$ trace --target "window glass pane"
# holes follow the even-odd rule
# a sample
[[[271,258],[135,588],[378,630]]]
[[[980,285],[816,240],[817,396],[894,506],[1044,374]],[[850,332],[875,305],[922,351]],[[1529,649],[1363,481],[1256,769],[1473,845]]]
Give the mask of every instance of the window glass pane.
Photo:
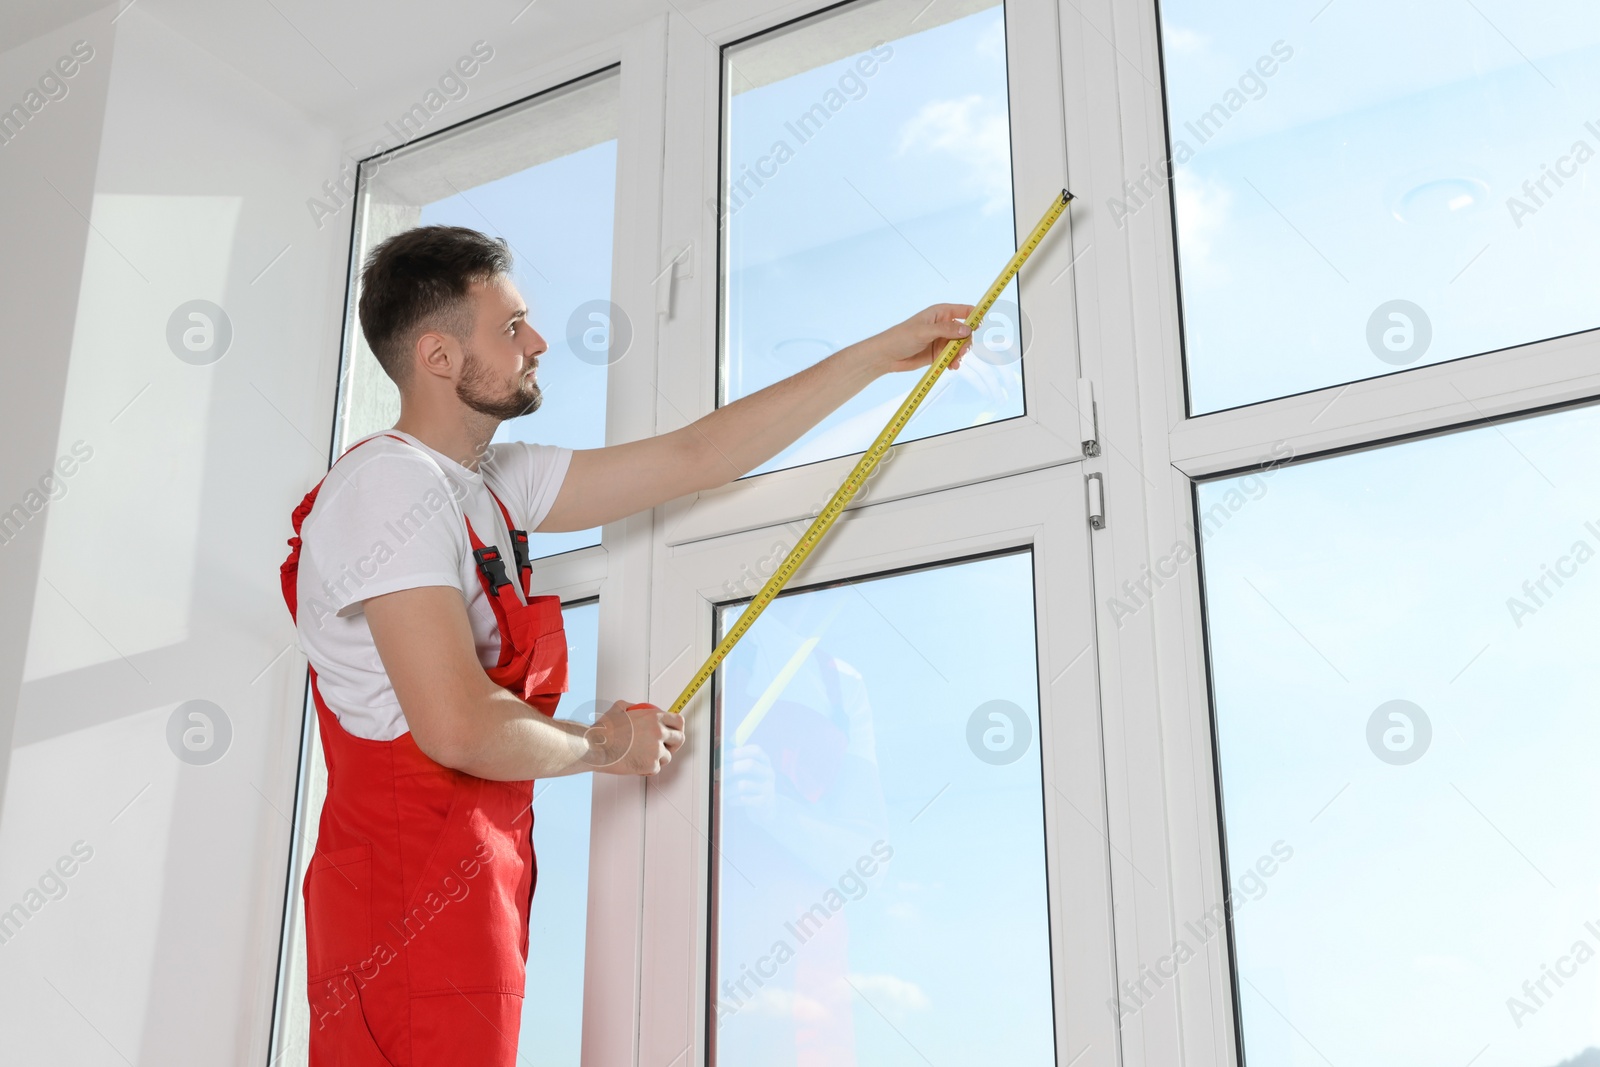
[[[1015,250],[1003,7],[991,0],[872,0],[725,49],[723,236],[723,329],[719,403],[745,396],[937,302],[975,302]],[[1004,331],[1020,329],[1014,284],[994,320],[996,352],[942,378],[901,439],[923,437],[1022,414],[1020,344],[1006,347]],[[881,378],[757,472],[848,454],[866,448],[917,378],[908,372]]]
[[[618,78],[610,73],[443,134],[363,168],[367,206],[360,237],[363,254],[386,237],[418,225],[460,225],[506,239],[515,254],[514,282],[529,306],[531,323],[550,344],[537,373],[545,399],[537,412],[503,423],[494,440],[521,440],[583,448],[604,446],[607,365],[625,353],[609,348],[615,310],[610,304],[618,110]],[[398,394],[355,330],[352,375],[346,391],[345,441],[391,425],[398,412]],[[533,555],[544,556],[600,543],[599,529],[533,535]],[[616,325],[620,347],[624,327]]]
[[[1283,1065],[1473,1063],[1475,1067],[1547,1067],[1600,1060],[1600,852],[1600,795],[1593,764],[1600,747],[1594,619],[1600,615],[1600,409],[1587,407],[1215,482],[1199,488],[1221,789],[1235,912],[1237,983],[1247,1063]],[[1219,923],[1184,915],[1198,931]]]
[[[534,796],[534,841],[539,874],[530,917],[529,954],[518,1063],[527,1067],[579,1067],[581,1042],[593,775],[580,774],[538,781]],[[589,718],[594,705],[597,674],[598,602],[562,608],[568,644],[570,691],[563,696],[558,714],[561,718]]]
[[[717,681],[718,782],[715,792],[714,937],[711,965],[715,1062],[725,1067],[831,1064],[918,1065],[928,1062],[1054,1064],[1031,555],[1022,553],[783,596],[775,602],[729,656]],[[720,610],[724,631],[744,608]]]
[[[1600,139],[1600,9],[1586,0],[1418,0],[1403,5],[1365,0],[1286,6],[1264,0],[1219,4],[1198,0],[1164,0],[1160,6],[1191,410],[1197,414],[1367,378],[1600,326],[1600,262],[1591,252],[1600,238],[1600,184],[1590,172]],[[1158,161],[1144,179],[1105,206],[1119,227],[1164,190]]]

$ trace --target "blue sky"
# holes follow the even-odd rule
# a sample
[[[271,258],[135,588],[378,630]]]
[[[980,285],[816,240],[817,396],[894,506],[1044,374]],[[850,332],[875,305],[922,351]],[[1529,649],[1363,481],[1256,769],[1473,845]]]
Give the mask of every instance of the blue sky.
[[[1583,940],[1600,953],[1600,882],[1600,798],[1592,765],[1600,743],[1600,663],[1594,654],[1594,620],[1600,613],[1600,561],[1576,562],[1578,541],[1600,555],[1600,409],[1587,407],[1277,470],[1251,486],[1232,478],[1199,487],[1202,512],[1235,490],[1254,496],[1213,532],[1203,551],[1228,855],[1236,873],[1282,839],[1295,855],[1237,915],[1238,972],[1248,1061],[1295,1067],[1331,1062],[1379,1067],[1474,1061],[1474,1067],[1551,1067],[1600,1042],[1600,958],[1587,963],[1532,1014],[1514,1017],[1506,1001]],[[1416,762],[1392,766],[1368,748],[1367,722],[1379,705],[1397,698],[1415,703],[1431,723],[1432,740]],[[1532,600],[1522,587],[1557,566],[1574,574]],[[1534,609],[1511,611],[1512,597]]]
[[[718,1061],[724,1067],[776,1067],[795,1063],[800,1018],[852,1045],[829,1062],[920,1065],[924,1054],[948,1063],[1054,1064],[1038,727],[1037,671],[1031,555],[1020,553],[780,597],[729,655],[719,680],[719,757],[725,768],[735,760],[733,732],[806,639],[821,639],[747,742],[763,752],[776,777],[774,816],[763,822],[738,803],[726,770],[720,801],[718,964],[724,978],[755,967],[778,939],[788,939],[799,954],[720,1030]],[[817,901],[880,840],[894,856],[828,923],[841,944],[799,943],[784,927]],[[968,744],[968,721],[981,704],[1008,700],[1027,721],[1030,737],[1013,762],[997,765],[978,759]],[[723,627],[731,626],[742,607],[725,613]]]
[[[736,178],[758,164],[783,139],[795,154],[729,216],[723,378],[726,399],[744,396],[938,302],[976,303],[1015,250],[1003,15],[999,6],[886,44],[891,52],[866,79],[858,100],[840,94],[844,104],[804,143],[787,127],[853,72],[854,55],[731,97],[728,121],[729,171]],[[901,437],[904,441],[1022,414],[1020,363],[996,365],[971,358],[943,379]],[[911,372],[881,378],[756,473],[864,450],[918,378]]]
[[[1200,486],[1202,513],[1235,492],[1257,495],[1212,534],[1203,553],[1228,857],[1237,873],[1282,839],[1295,856],[1237,916],[1238,979],[1247,1060],[1274,1064],[1472,1062],[1480,1067],[1550,1067],[1600,1043],[1600,966],[1591,963],[1535,1001],[1521,987],[1585,945],[1600,952],[1600,868],[1591,860],[1600,808],[1591,780],[1596,662],[1587,640],[1600,587],[1582,567],[1531,614],[1513,615],[1509,602],[1583,541],[1600,550],[1600,482],[1591,463],[1600,419],[1586,408]],[[1214,5],[1178,0],[1162,4],[1190,391],[1196,412],[1211,411],[1599,326],[1595,162],[1577,163],[1577,141],[1600,153],[1600,11],[1574,2],[1384,5],[1373,2]],[[1413,764],[1387,764],[1368,747],[1367,721],[1388,700],[1413,701],[1432,725],[1430,746]],[[1374,309],[1395,298],[1419,304],[1432,329],[1428,351],[1399,367],[1377,358],[1366,339]],[[1204,145],[1190,126],[1276,44],[1293,53]],[[1565,156],[1576,174],[1516,218],[1506,202]]]
[[[1187,366],[1194,411],[1201,413],[1392,372],[1367,346],[1366,323],[1381,303],[1401,298],[1419,305],[1432,323],[1432,343],[1411,365],[1418,366],[1600,326],[1600,264],[1591,252],[1600,240],[1600,159],[1563,165],[1575,173],[1531,214],[1514,218],[1506,202],[1583,142],[1600,154],[1600,9],[1580,0],[1385,3],[1363,0],[1301,0],[1289,5],[1253,0],[1221,6],[1194,0],[1171,0],[1161,5],[1182,275]],[[1215,105],[1276,45],[1293,54],[1235,103],[1221,132],[1203,143],[1188,126]]]

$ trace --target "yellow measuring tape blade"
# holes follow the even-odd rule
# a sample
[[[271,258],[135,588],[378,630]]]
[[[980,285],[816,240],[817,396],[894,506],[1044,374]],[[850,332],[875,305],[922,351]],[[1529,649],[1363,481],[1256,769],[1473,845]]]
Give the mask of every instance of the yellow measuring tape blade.
[[[864,484],[951,361],[966,339],[951,339],[791,551],[760,590],[668,710],[679,714],[713,675],[724,659],[810,555]],[[1065,211],[1073,195],[1064,188],[965,321],[974,332],[997,299]]]

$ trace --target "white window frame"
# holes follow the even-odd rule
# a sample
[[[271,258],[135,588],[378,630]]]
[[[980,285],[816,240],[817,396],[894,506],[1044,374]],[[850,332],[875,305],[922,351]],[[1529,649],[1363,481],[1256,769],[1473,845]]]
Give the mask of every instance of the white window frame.
[[[1035,552],[1045,790],[1057,1052],[1062,1064],[1094,1048],[1114,1057],[1118,1033],[1107,1003],[1114,992],[1109,909],[1112,859],[1105,832],[1098,693],[1090,649],[1087,517],[1077,396],[1076,290],[1069,285],[1077,240],[1068,217],[1034,256],[1022,281],[1022,306],[1031,323],[1024,369],[1025,416],[904,444],[805,567],[803,584],[856,577],[1031,543]],[[668,126],[661,256],[661,394],[657,424],[668,430],[709,412],[715,403],[720,292],[717,219],[704,205],[719,198],[723,47],[835,5],[823,2],[785,3],[717,2],[668,16]],[[645,897],[640,968],[639,1063],[705,1063],[711,738],[707,695],[691,704],[685,753],[649,789],[644,840]],[[666,707],[710,652],[715,603],[730,600],[726,582],[783,540],[837,487],[857,456],[766,473],[659,509],[651,615],[651,700]],[[1016,226],[1024,236],[1063,185],[1065,151],[1058,21],[1052,0],[1007,0],[1006,11]]]
[[[1104,1007],[1114,991],[1110,904],[1111,860],[1104,828],[1099,701],[1094,659],[1086,495],[1078,466],[1067,464],[862,507],[843,517],[805,566],[806,585],[840,581],[1026,547],[1033,556],[1048,898],[1058,1063],[1067,1063],[1087,1049],[1115,1049],[1116,1021]],[[644,928],[639,1063],[706,1063],[711,776],[715,749],[708,694],[696,698],[686,714],[688,741],[666,772],[651,782],[646,807]],[[651,692],[652,701],[665,707],[711,651],[716,604],[729,602],[725,581],[745,563],[770,553],[776,531],[758,528],[681,546],[658,545],[652,624],[652,662],[666,665]]]
[[[677,278],[662,336],[660,425],[670,430],[712,410],[717,392],[719,223],[706,204],[719,202],[723,47],[839,4],[814,0],[801,3],[770,0],[721,0],[693,10],[693,21],[674,13],[669,34],[668,123],[663,251],[670,259],[687,251],[693,278]],[[1067,216],[1033,256],[1021,281],[1021,307],[1032,329],[1024,338],[1024,415],[911,442],[874,483],[872,500],[883,501],[1081,459],[1083,454],[1077,407],[1077,325],[1069,282],[1075,242]],[[1006,0],[1014,211],[1019,240],[1027,235],[1061,189],[1066,168],[1062,102],[1055,89],[1060,77],[1055,4],[1050,0]],[[665,507],[663,537],[669,545],[796,520],[831,496],[860,454],[753,476]],[[980,293],[952,293],[935,299],[976,302]],[[1019,71],[1044,90],[1019,91]],[[661,284],[675,285],[671,270]]]
[[[1118,229],[1105,205],[1147,166],[1160,175],[1168,157],[1156,0],[1063,0],[1060,9],[1072,185],[1087,209],[1075,214],[1081,240],[1095,249],[1076,269],[1084,373],[1101,387],[1101,434],[1110,447],[1086,469],[1105,471],[1108,524],[1096,537],[1094,560],[1112,847],[1162,883],[1159,891],[1113,872],[1118,974],[1132,977],[1172,949],[1185,920],[1202,916],[1223,901],[1224,866],[1199,569],[1192,561],[1156,594],[1148,608],[1118,625],[1107,600],[1180,542],[1193,546],[1196,481],[1278,462],[1286,445],[1297,461],[1600,397],[1600,330],[1560,337],[1191,418],[1186,408],[1171,197],[1162,195]],[[1215,939],[1122,1028],[1124,1065],[1232,1065],[1241,1058],[1229,939]]]
[[[1110,891],[1097,696],[1088,612],[1063,610],[1088,598],[1088,546],[1079,431],[1071,218],[1067,218],[1031,261],[1021,300],[1029,321],[1025,416],[903,445],[860,503],[882,505],[870,521],[852,512],[806,572],[806,579],[874,572],[1023,544],[1034,544],[1040,652],[1041,711],[1048,807],[1046,822],[1058,1048],[1064,1063],[1084,1049],[1115,1047],[1115,1025],[1102,1006],[1111,992]],[[633,354],[608,368],[607,444],[667,431],[711,410],[715,399],[718,291],[716,218],[703,207],[719,183],[721,46],[833,5],[820,1],[754,4],[724,0],[695,9],[693,23],[677,12],[643,22],[463,113],[458,123],[619,63],[621,104],[612,298],[633,320]],[[674,1026],[703,1037],[706,853],[672,847],[688,825],[662,822],[663,805],[646,809],[646,782],[600,774],[594,781],[583,1037],[585,1065],[653,1062]],[[740,535],[765,545],[771,526],[800,518],[834,488],[854,459],[841,459],[773,473],[604,527],[601,545],[534,561],[535,591],[601,602],[597,695],[649,693],[659,704],[670,700],[694,664],[661,655],[663,635],[692,616],[698,656],[709,650],[712,605],[734,570],[704,580],[690,593],[661,570],[679,547],[703,561],[742,553]],[[1065,165],[1056,11],[1050,0],[1008,0],[1007,16],[1016,226],[1025,233],[1060,188]],[[694,793],[702,826],[711,787],[701,751],[693,749],[660,784]],[[961,545],[915,545],[904,525],[931,508],[952,528],[978,523]],[[848,547],[864,541],[871,529],[881,546],[871,557],[845,563]],[[670,882],[692,895],[677,911],[655,890]],[[682,273],[671,264],[689,246],[711,252]],[[281,1050],[284,999],[304,992],[280,987],[274,1057]],[[346,156],[361,157],[371,137],[355,136],[345,142]],[[685,914],[695,915],[699,939],[685,948]],[[345,350],[357,325],[348,300],[343,322]],[[1046,91],[1018,92],[1019,69]],[[285,929],[298,903],[298,884],[289,885]],[[1053,603],[1057,620],[1049,638],[1044,621]],[[983,523],[969,501],[985,499]]]
[[[1104,206],[1129,181],[1168,158],[1155,0],[1009,0],[1006,6],[1016,222],[1025,231],[1064,181],[1079,198],[1030,265],[1021,302],[1030,320],[1023,417],[906,444],[802,575],[803,583],[838,579],[1028,544],[1035,556],[1057,1049],[1062,1065],[1235,1065],[1239,1049],[1229,944],[1215,939],[1143,1008],[1118,1026],[1106,1004],[1116,985],[1169,950],[1184,922],[1223,901],[1223,862],[1198,565],[1191,563],[1131,620],[1113,617],[1107,599],[1192,534],[1195,481],[1276,460],[1286,444],[1299,459],[1600,397],[1600,330],[1571,335],[1189,419],[1186,414],[1171,199],[1114,224]],[[717,360],[718,230],[705,202],[718,194],[722,47],[831,5],[820,0],[715,0],[641,21],[464,108],[458,122],[620,63],[621,95],[612,299],[631,315],[633,350],[608,370],[607,444],[674,429],[713,408]],[[655,783],[599,774],[594,781],[584,1019],[584,1065],[703,1063],[708,859],[704,837],[711,795],[705,700],[690,712],[691,746]],[[728,598],[723,582],[769,552],[773,528],[802,518],[840,482],[850,459],[776,471],[606,526],[601,545],[535,561],[537,591],[601,602],[597,694],[668,703],[710,648],[713,603]],[[1101,455],[1081,455],[1077,378],[1095,382]],[[1091,534],[1085,523],[1084,475],[1104,478],[1106,527]],[[344,140],[344,158],[366,155],[371,131]],[[299,882],[290,880],[285,919],[298,904]]]

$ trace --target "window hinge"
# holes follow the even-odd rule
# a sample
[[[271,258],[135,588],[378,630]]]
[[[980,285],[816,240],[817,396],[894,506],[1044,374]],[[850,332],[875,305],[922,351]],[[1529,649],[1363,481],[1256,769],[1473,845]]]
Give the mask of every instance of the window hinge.
[[[1086,483],[1088,502],[1088,518],[1091,528],[1097,530],[1103,529],[1106,525],[1102,473],[1096,472],[1086,475]]]
[[[1102,454],[1098,437],[1098,424],[1097,409],[1092,381],[1081,377],[1078,381],[1078,410],[1080,425],[1080,436],[1084,457],[1095,457]]]

